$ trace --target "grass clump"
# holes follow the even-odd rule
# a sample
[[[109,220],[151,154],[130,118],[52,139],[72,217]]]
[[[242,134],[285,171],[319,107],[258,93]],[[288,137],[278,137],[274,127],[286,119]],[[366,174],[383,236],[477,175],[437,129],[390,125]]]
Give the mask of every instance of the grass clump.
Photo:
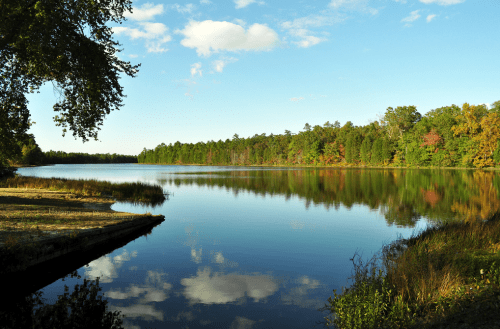
[[[9,188],[15,187],[18,188],[43,188],[52,190],[65,191],[79,195],[100,197],[103,196],[110,196],[121,201],[128,201],[142,203],[155,206],[164,202],[166,198],[160,185],[150,185],[139,182],[133,183],[112,183],[108,181],[86,180],[81,179],[77,180],[73,180],[61,178],[45,178],[26,176],[17,176],[0,181],[0,187]]]
[[[348,288],[343,288],[341,294],[334,293],[328,300],[331,318],[326,318],[326,325],[341,328],[457,328],[463,325],[479,328],[500,327],[500,214],[487,221],[468,222],[445,224],[432,227],[408,239],[400,239],[386,246],[367,263],[363,264],[360,257],[352,259],[354,266],[353,284]]]

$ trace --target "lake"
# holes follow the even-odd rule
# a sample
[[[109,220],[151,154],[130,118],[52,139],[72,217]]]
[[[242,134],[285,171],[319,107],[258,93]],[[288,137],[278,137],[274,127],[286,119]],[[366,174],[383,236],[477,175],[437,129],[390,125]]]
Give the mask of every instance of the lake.
[[[118,202],[111,207],[117,211],[165,215],[165,221],[154,229],[150,235],[141,237],[77,270],[82,278],[61,279],[43,288],[43,297],[51,304],[64,292],[64,284],[71,288],[87,279],[98,278],[110,310],[123,312],[125,328],[321,328],[320,322],[328,313],[319,311],[333,291],[347,285],[353,268],[351,259],[357,252],[366,260],[398,236],[409,237],[433,223],[476,218],[486,218],[499,209],[500,178],[498,173],[460,170],[345,169],[331,168],[276,168],[113,164],[85,165],[60,165],[18,169],[19,174],[28,176],[107,180],[114,182],[143,182],[161,185],[171,196],[162,206],[150,207]]]

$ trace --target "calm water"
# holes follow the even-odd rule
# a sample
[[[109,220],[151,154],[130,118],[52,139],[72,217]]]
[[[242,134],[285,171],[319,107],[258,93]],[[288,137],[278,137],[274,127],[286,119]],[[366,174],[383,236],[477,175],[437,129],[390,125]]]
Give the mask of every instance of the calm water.
[[[109,165],[62,165],[19,169],[19,174],[43,177],[88,178],[118,182],[148,182],[162,185],[165,191],[171,193],[169,200],[159,207],[142,207],[124,203],[113,204],[113,210],[141,213],[163,214],[167,219],[146,237],[141,237],[77,270],[83,278],[59,280],[41,290],[49,304],[64,292],[64,285],[71,287],[87,278],[94,279],[100,276],[100,286],[108,301],[109,310],[120,311],[125,315],[124,328],[312,328],[328,314],[318,311],[332,294],[332,290],[346,286],[352,270],[351,259],[357,250],[366,259],[399,236],[407,237],[434,222],[472,216],[480,217],[499,209],[498,193],[499,181],[497,174],[460,171],[428,171],[246,168],[240,167],[153,166],[131,164]]]

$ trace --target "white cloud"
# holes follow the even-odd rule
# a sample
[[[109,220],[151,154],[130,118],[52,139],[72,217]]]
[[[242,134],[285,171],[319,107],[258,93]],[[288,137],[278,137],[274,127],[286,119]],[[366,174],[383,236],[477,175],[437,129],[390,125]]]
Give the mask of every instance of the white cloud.
[[[208,4],[213,3],[209,0],[200,0],[200,4]]]
[[[197,74],[199,74],[199,76],[202,76],[201,65],[201,63],[199,62],[191,65],[191,70],[190,68],[191,76],[193,77]]]
[[[329,26],[335,23],[341,22],[344,20],[340,16],[324,15],[310,15],[295,19],[292,21],[286,21],[281,23],[281,27],[287,29],[300,29],[314,27]]]
[[[177,12],[182,13],[190,13],[196,8],[195,5],[191,4],[187,4],[184,6],[182,6],[178,4],[172,4],[174,5],[170,5],[170,8],[177,10]]]
[[[428,15],[426,19],[426,20],[428,23],[432,21],[437,15],[435,14],[430,14],[432,15]]]
[[[316,15],[311,15],[299,18],[292,21],[286,21],[281,23],[281,27],[288,30],[288,32],[292,37],[301,39],[298,41],[291,41],[295,44],[300,47],[309,47],[315,45],[328,39],[324,38],[320,38],[313,35],[314,33],[308,28],[315,27],[328,26],[343,20],[340,16]]]
[[[291,100],[289,101],[298,102],[302,100],[304,100],[304,98],[302,97],[296,98],[298,97],[294,97],[289,99]]]
[[[214,67],[217,72],[222,72],[225,65],[225,62],[222,60],[217,60],[213,62]]]
[[[401,22],[406,22],[405,26],[412,26],[409,23],[413,22],[422,16],[419,13],[420,10],[415,10],[410,13],[410,16],[406,17],[401,20]]]
[[[164,52],[168,50],[162,46],[173,39],[168,34],[168,27],[161,23],[142,22],[138,24],[142,27],[142,29],[125,27],[113,27],[112,29],[114,33],[119,34],[123,34],[129,36],[132,40],[141,38],[146,40],[145,44],[148,52]]]
[[[238,9],[243,8],[253,3],[264,4],[264,2],[255,0],[234,0],[235,5],[236,4],[235,8]]]
[[[237,19],[237,18],[233,20],[234,23],[243,27],[245,27],[247,23],[245,23],[247,22],[241,19]]]
[[[328,6],[336,10],[344,9],[345,10],[366,12],[375,15],[378,13],[378,10],[370,7],[368,5],[369,0],[331,0],[331,1]]]
[[[226,65],[237,61],[237,59],[235,58],[229,57],[231,58],[225,58],[213,61],[212,64],[214,68],[215,71],[221,73]]]
[[[465,0],[418,0],[422,3],[427,4],[437,3],[436,4],[445,6],[450,5],[459,4],[465,2]]]
[[[219,52],[219,50],[237,51],[242,50],[267,50],[277,45],[279,41],[277,33],[273,30],[265,25],[255,23],[246,30],[242,26],[225,21],[218,21],[207,20],[199,22],[197,21],[192,21],[182,30],[175,31],[186,36],[181,42],[182,45],[189,48],[196,48],[198,56],[209,56],[214,52]]]
[[[132,7],[132,13],[128,12],[124,12],[123,16],[130,19],[139,21],[150,20],[155,16],[163,13],[163,5],[161,4],[154,6],[154,5],[150,3],[146,3],[139,8],[135,7]]]
[[[315,45],[323,41],[325,41],[328,39],[324,38],[320,38],[309,34],[313,33],[309,30],[305,29],[292,29],[288,32],[293,36],[298,37],[302,39],[303,40],[298,41],[294,41],[293,43],[300,47],[305,48]]]

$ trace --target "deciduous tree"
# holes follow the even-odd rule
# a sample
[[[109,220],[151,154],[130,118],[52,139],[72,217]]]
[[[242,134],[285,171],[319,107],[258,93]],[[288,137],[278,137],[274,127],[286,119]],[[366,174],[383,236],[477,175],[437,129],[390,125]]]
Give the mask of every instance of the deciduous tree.
[[[0,6],[0,109],[2,118],[0,128],[0,135],[14,135],[27,130],[29,115],[26,94],[38,90],[43,83],[51,81],[60,92],[60,98],[54,106],[54,110],[59,113],[53,118],[57,125],[63,127],[63,136],[67,127],[73,132],[73,136],[81,138],[84,142],[91,138],[97,139],[97,134],[105,116],[122,105],[123,89],[118,82],[120,72],[133,77],[137,72],[139,65],[135,66],[121,60],[116,56],[118,43],[112,39],[112,29],[106,25],[110,21],[119,23],[124,19],[123,12],[131,10],[131,0],[42,0],[2,0]]]

